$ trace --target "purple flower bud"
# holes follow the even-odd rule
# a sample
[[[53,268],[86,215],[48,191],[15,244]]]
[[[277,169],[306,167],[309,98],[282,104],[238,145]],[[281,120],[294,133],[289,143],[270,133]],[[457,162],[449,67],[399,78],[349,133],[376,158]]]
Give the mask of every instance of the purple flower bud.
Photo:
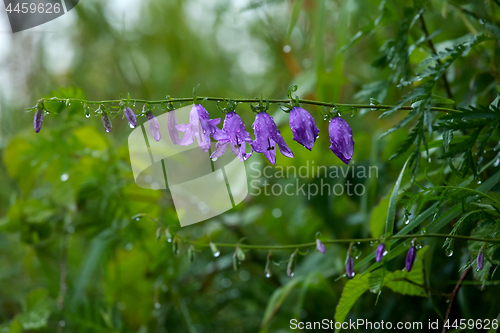
[[[101,114],[101,117],[103,125],[106,131],[107,132],[111,132],[112,126],[111,120],[110,119],[107,113],[108,112],[103,111]]]
[[[484,253],[481,251],[480,251],[477,257],[477,270],[482,270],[484,266]]]
[[[146,113],[146,117],[149,123],[151,133],[155,141],[159,141],[161,138],[161,134],[158,120],[157,119],[151,111],[147,111]]]
[[[335,117],[331,119],[329,126],[329,130],[330,140],[331,146],[329,147],[335,155],[341,159],[345,164],[349,164],[352,158],[354,150],[354,143],[352,136],[352,131],[348,123],[343,119],[339,117]]]
[[[34,119],[34,129],[36,133],[39,133],[41,129],[43,121],[43,109],[39,108],[37,108]]]
[[[383,258],[385,250],[385,245],[384,243],[380,243],[376,250],[376,260],[377,262],[381,262]]]
[[[129,122],[132,128],[135,128],[137,124],[136,116],[133,110],[127,106],[126,106],[123,111],[125,116]]]
[[[316,239],[316,248],[319,252],[324,253],[326,252],[326,248],[324,244],[319,240],[321,239]]]
[[[289,121],[290,127],[292,131],[293,135],[293,139],[308,149],[311,150],[317,138],[320,130],[316,127],[314,119],[307,111],[299,107],[294,107],[290,110]]]
[[[355,274],[354,271],[354,261],[352,256],[350,255],[349,255],[346,262],[346,273],[348,278],[351,279],[353,278]]]
[[[406,266],[407,272],[409,272],[411,271],[415,261],[416,257],[416,250],[415,246],[412,245],[409,249],[407,254],[406,261]]]

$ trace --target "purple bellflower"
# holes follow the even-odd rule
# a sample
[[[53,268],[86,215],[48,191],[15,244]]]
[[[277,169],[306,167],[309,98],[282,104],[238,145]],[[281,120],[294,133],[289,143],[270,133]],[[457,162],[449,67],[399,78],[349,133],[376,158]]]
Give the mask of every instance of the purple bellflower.
[[[294,140],[308,149],[311,150],[315,142],[318,137],[319,131],[315,124],[314,118],[305,110],[299,107],[294,107],[290,110],[289,121],[290,127],[292,131]]]
[[[146,113],[146,117],[149,123],[151,133],[155,141],[159,141],[161,138],[161,134],[158,120],[157,119],[154,114],[150,111],[147,111]]]
[[[324,253],[326,252],[326,248],[324,244],[325,243],[322,243],[320,239],[316,239],[316,248],[319,252]]]
[[[345,164],[349,164],[352,158],[354,150],[354,143],[352,136],[352,132],[351,128],[347,122],[343,119],[339,117],[335,117],[331,119],[329,126],[329,130],[330,140],[331,146],[329,147],[335,155],[341,159]]]
[[[266,158],[274,165],[276,161],[276,144],[278,145],[282,154],[287,157],[293,158],[294,156],[292,152],[284,140],[272,117],[267,112],[264,111],[257,113],[253,126],[255,136],[255,140],[251,143],[253,150],[259,153],[263,153]]]
[[[413,244],[409,249],[407,255],[406,262],[406,266],[407,272],[409,272],[411,271],[415,261],[416,257],[416,248]]]
[[[130,107],[126,106],[123,110],[124,114],[128,121],[131,127],[131,128],[135,128],[137,124],[136,116],[134,112]]]
[[[346,263],[346,273],[348,278],[351,279],[353,278],[355,274],[354,271],[354,262],[353,258],[349,253]]]
[[[233,111],[227,113],[224,122],[222,131],[227,137],[218,141],[216,145],[216,151],[211,156],[211,158],[217,158],[223,155],[229,144],[233,152],[239,159],[239,161],[244,161],[249,158],[253,152],[245,153],[247,143],[251,144],[252,140],[241,118]]]
[[[484,265],[484,253],[481,251],[480,251],[477,257],[477,269],[478,271],[483,269]]]
[[[36,133],[39,133],[41,129],[43,121],[43,109],[38,107],[34,117],[34,129]]]
[[[377,262],[381,262],[384,256],[385,252],[385,245],[384,243],[380,243],[376,250],[376,260]]]
[[[167,113],[167,126],[169,134],[171,139],[174,144],[179,144],[179,142],[180,142],[178,129],[176,128],[177,124],[177,117],[176,119],[175,111],[171,111]]]
[[[220,123],[220,118],[214,119],[210,119],[207,111],[199,104],[194,104],[191,110],[189,124],[180,124],[175,126],[179,131],[184,132],[184,136],[179,141],[179,145],[187,146],[193,143],[195,136],[202,151],[208,152],[211,144],[210,140],[210,136],[219,141],[228,137],[216,126]]]

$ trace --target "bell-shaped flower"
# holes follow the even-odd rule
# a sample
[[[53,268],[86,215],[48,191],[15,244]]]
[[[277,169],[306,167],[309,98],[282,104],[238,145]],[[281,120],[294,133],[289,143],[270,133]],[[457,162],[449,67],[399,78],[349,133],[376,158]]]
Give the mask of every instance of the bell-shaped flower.
[[[188,124],[180,124],[175,127],[180,131],[185,133],[179,141],[179,145],[187,146],[193,143],[195,136],[202,151],[208,152],[210,148],[210,136],[219,141],[226,138],[226,136],[217,126],[220,122],[220,118],[214,119],[210,119],[207,111],[199,104],[194,104],[190,113],[190,119]]]
[[[406,268],[407,272],[409,272],[411,271],[415,261],[416,257],[416,248],[413,244],[409,249],[407,254],[406,261]]]
[[[217,158],[223,155],[229,144],[233,152],[239,159],[239,161],[244,161],[251,156],[252,152],[246,154],[246,143],[250,144],[252,140],[242,120],[236,112],[232,111],[226,114],[222,130],[226,137],[218,141],[216,145],[216,151],[211,156],[211,158]]]
[[[329,126],[329,133],[331,146],[329,147],[335,155],[341,159],[345,164],[349,164],[352,158],[354,150],[354,143],[352,136],[352,132],[351,128],[347,122],[343,119],[339,117],[335,117],[330,120]]]
[[[384,243],[380,243],[376,250],[376,260],[377,262],[381,262],[385,254],[385,245]]]
[[[276,144],[278,145],[282,154],[287,157],[293,158],[294,156],[292,152],[284,140],[272,117],[267,112],[264,111],[257,113],[253,126],[255,136],[255,140],[251,143],[253,150],[259,153],[263,153],[270,162],[274,165],[276,161]]]
[[[41,129],[43,121],[43,115],[44,117],[43,110],[44,109],[39,108],[38,107],[34,117],[34,129],[36,133],[39,133]]]
[[[481,251],[480,251],[477,257],[477,269],[478,271],[483,269],[484,265],[484,253]]]
[[[290,110],[289,121],[290,127],[292,131],[293,135],[293,139],[308,149],[311,150],[315,142],[318,137],[319,131],[315,124],[314,118],[305,110],[299,107],[294,107]]]
[[[176,128],[177,124],[177,119],[175,113],[175,111],[169,111],[167,114],[167,126],[169,134],[171,139],[174,144],[179,144],[179,142],[180,142],[178,129]]]
[[[161,134],[158,120],[157,119],[154,114],[150,111],[147,111],[146,113],[146,117],[149,123],[151,133],[155,141],[159,141],[161,138]]]
[[[316,248],[319,252],[324,253],[326,252],[326,248],[324,244],[325,243],[322,243],[320,239],[316,239]]]
[[[353,278],[355,274],[354,271],[354,260],[352,256],[350,255],[349,254],[346,263],[346,273],[348,278],[351,279]]]
[[[129,123],[131,128],[135,128],[137,124],[136,116],[134,112],[130,107],[126,106],[123,110],[124,114],[127,119]]]

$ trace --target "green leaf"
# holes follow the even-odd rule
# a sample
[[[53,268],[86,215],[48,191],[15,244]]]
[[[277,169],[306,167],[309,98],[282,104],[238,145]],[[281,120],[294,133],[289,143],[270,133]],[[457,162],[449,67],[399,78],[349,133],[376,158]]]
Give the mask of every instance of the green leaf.
[[[294,28],[298,19],[299,15],[301,11],[304,0],[296,0],[294,4],[294,5],[290,21],[290,24],[288,28],[286,36],[284,40],[284,44],[287,45],[289,42]]]
[[[45,289],[36,289],[29,293],[26,305],[26,311],[18,317],[19,321],[24,329],[38,329],[46,326],[49,317],[51,312],[51,300],[48,296],[48,291]]]
[[[401,185],[403,175],[405,170],[408,163],[408,159],[404,165],[396,182],[393,189],[389,202],[388,206],[387,217],[385,227],[385,236],[388,237],[393,235],[394,225],[398,195],[399,189]],[[388,252],[390,249],[391,243],[390,241],[385,244]]]
[[[369,283],[370,273],[363,274],[358,274],[352,279],[347,282],[343,290],[342,295],[336,309],[335,318],[335,322],[343,322],[347,316],[350,310],[359,297],[361,297],[365,292],[369,290]]]
[[[370,230],[373,238],[378,238],[382,236],[384,232],[385,224],[389,206],[389,202],[390,198],[387,194],[372,211],[370,222]]]
[[[425,254],[429,247],[427,246],[417,251],[417,257],[411,272],[408,273],[406,270],[402,271],[398,271],[390,273],[385,276],[383,285],[391,289],[392,291],[397,292],[403,295],[419,296],[424,297],[428,296],[425,289],[419,286],[424,284],[423,263],[423,258]]]
[[[270,321],[294,288],[298,284],[302,282],[304,278],[302,277],[296,277],[291,280],[285,285],[275,290],[271,296],[266,308],[261,325],[261,331],[265,330]]]

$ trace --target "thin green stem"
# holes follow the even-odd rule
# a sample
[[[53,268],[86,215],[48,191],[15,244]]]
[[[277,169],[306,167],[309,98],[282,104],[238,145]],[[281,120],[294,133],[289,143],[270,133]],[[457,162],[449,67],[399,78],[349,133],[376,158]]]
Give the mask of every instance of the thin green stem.
[[[312,242],[300,244],[280,245],[256,245],[242,244],[220,243],[214,243],[213,244],[218,247],[225,247],[234,248],[238,247],[242,249],[267,250],[282,250],[315,247],[317,242]],[[431,234],[396,235],[386,238],[387,239],[392,239],[435,238],[442,238],[444,239],[449,238],[490,243],[500,243],[500,239],[487,239],[476,237],[464,236],[460,235],[438,234],[431,233]],[[379,238],[364,238],[362,239],[345,239],[323,240],[321,241],[325,244],[354,243],[371,242],[381,241]],[[189,240],[181,236],[177,235],[178,238],[194,245],[201,247],[210,247],[209,243],[203,243]]]
[[[157,104],[162,104],[178,102],[189,102],[194,100],[194,97],[177,98],[173,98],[161,100],[129,99],[101,100],[103,101],[91,101],[80,99],[67,99],[54,97],[49,99],[43,99],[43,102],[83,103],[92,105],[128,103]],[[325,102],[303,99],[299,99],[299,103],[311,105],[330,107],[347,107],[359,109],[384,110],[392,109],[396,106],[390,105],[351,104],[346,104],[329,102]],[[226,100],[230,100],[239,103],[255,103],[260,101],[260,99],[252,99],[248,98],[240,99],[230,99],[219,97],[205,97],[197,96],[196,99],[220,102]],[[265,101],[272,104],[287,104],[292,101],[289,99],[269,99]],[[431,111],[450,112],[458,112],[457,110],[441,107],[432,106]],[[412,110],[412,106],[400,106],[398,110]]]

